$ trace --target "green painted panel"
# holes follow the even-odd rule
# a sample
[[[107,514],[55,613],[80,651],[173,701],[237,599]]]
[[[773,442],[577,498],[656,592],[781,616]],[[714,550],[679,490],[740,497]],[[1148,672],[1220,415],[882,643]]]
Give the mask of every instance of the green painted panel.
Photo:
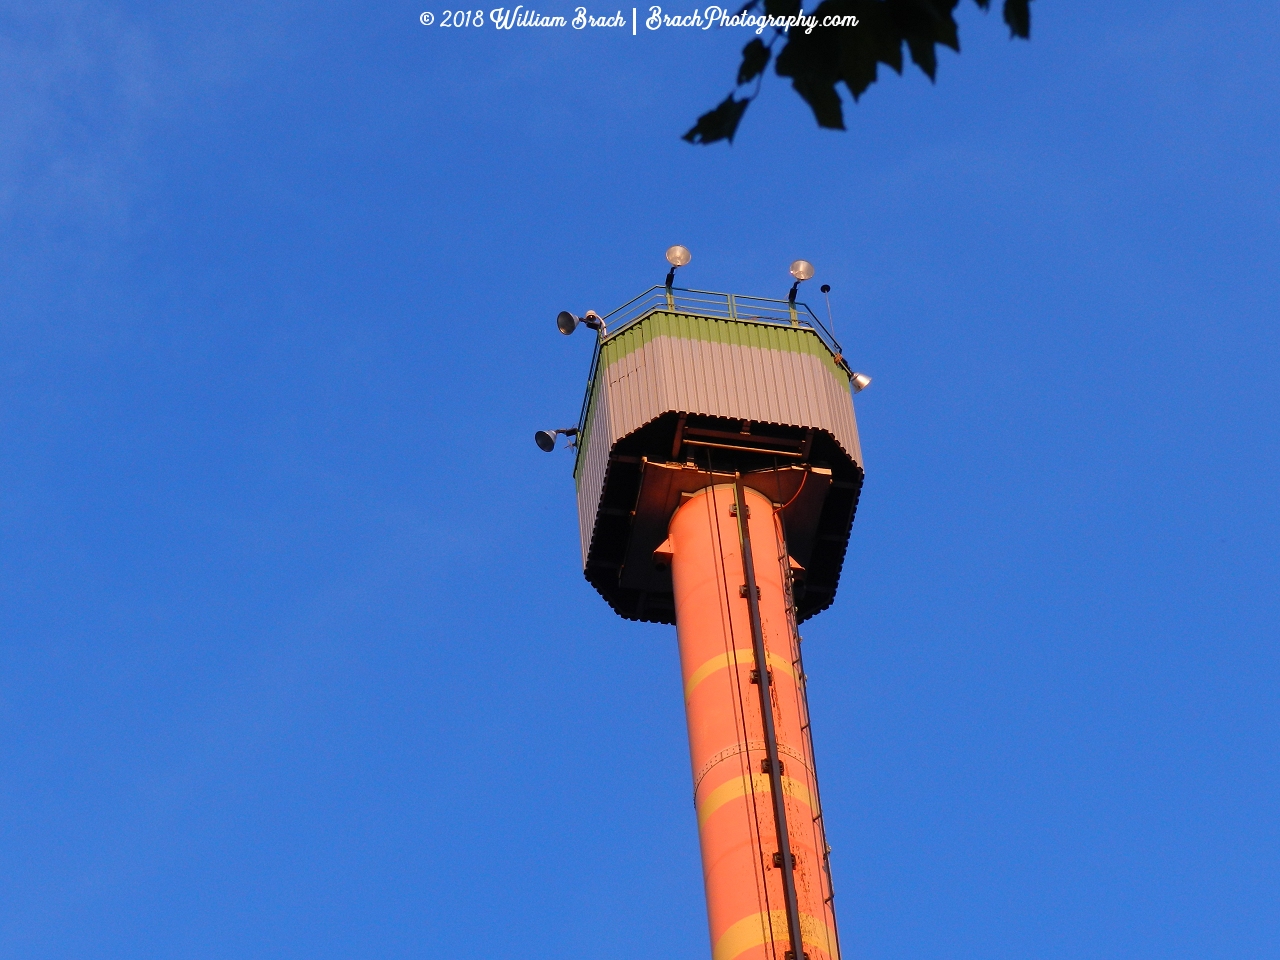
[[[836,363],[830,351],[816,333],[806,328],[707,318],[675,313],[656,312],[621,333],[607,339],[602,347],[601,368],[605,368],[656,338],[667,336],[812,355],[822,360],[834,376],[847,380],[847,375]]]

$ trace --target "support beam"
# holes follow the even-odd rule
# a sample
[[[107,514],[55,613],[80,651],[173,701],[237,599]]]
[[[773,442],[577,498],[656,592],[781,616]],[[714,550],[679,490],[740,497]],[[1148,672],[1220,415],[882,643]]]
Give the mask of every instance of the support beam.
[[[734,498],[738,537],[749,612],[756,675],[757,680],[776,835],[785,901],[785,907],[793,960],[804,960],[803,940],[795,884],[794,862],[787,823],[782,776],[771,695],[771,678],[761,622],[759,599],[748,520],[749,510],[740,474],[735,474]]]

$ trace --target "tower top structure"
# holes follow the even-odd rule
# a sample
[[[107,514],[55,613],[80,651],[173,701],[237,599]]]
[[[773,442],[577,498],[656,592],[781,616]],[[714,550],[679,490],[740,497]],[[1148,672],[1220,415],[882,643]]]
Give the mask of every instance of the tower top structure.
[[[602,317],[590,312],[583,321],[598,333],[588,384],[577,427],[575,478],[585,576],[618,614],[630,620],[676,623],[671,572],[654,553],[667,537],[667,525],[683,499],[712,482],[732,482],[734,475],[779,507],[793,568],[796,618],[803,621],[834,601],[863,479],[863,463],[851,396],[870,381],[847,365],[839,343],[808,306],[795,300],[795,289],[813,273],[809,263],[797,260],[790,298],[779,300],[658,285]],[[560,330],[571,333],[578,318],[565,312]]]

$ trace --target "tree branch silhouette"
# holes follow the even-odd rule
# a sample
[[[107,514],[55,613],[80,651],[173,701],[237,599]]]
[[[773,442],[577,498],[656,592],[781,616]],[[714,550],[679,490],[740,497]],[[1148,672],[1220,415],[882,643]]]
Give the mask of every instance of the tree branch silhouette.
[[[959,35],[953,12],[961,0],[823,0],[816,9],[804,15],[817,17],[818,26],[807,34],[803,28],[774,29],[770,40],[752,39],[743,49],[735,88],[722,103],[701,116],[682,139],[695,144],[710,144],[724,139],[731,143],[749,104],[758,94],[776,43],[786,39],[775,60],[775,73],[792,79],[792,87],[810,106],[819,127],[844,130],[843,101],[837,88],[842,82],[856,102],[877,78],[880,63],[902,75],[904,45],[913,63],[935,82],[937,67],[936,47],[940,44],[959,52]],[[1012,38],[1030,39],[1030,0],[1003,0],[1003,18]],[[779,18],[799,15],[802,0],[751,0],[738,13],[756,12]],[[824,27],[820,25],[826,17],[856,18],[855,25]],[[973,0],[985,12],[991,0]],[[754,81],[754,89],[740,97],[740,90]]]

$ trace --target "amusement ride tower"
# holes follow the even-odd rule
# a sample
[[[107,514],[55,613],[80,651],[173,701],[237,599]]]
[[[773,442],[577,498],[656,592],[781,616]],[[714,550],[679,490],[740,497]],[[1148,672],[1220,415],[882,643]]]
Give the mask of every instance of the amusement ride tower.
[[[788,300],[768,300],[673,287],[675,271],[691,259],[679,245],[666,252],[672,269],[659,285],[605,316],[561,312],[556,323],[563,334],[583,324],[598,334],[587,390],[577,427],[537,433],[538,446],[549,452],[563,433],[577,449],[574,469],[585,576],[617,613],[630,620],[675,624],[679,647],[713,960],[840,960],[829,858],[814,760],[798,624],[833,603],[863,479],[862,459],[851,396],[871,381],[849,367],[831,333],[795,295],[800,283],[813,275],[812,265],[796,260]]]

